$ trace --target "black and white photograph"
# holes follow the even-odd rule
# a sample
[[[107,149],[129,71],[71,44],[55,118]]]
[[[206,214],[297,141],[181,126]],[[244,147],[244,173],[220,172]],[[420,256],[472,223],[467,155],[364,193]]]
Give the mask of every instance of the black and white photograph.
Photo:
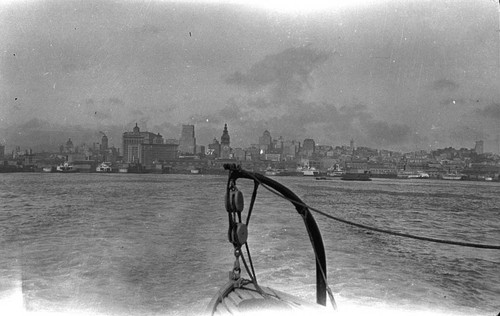
[[[0,315],[31,316],[289,315],[500,316],[500,0],[0,0]]]

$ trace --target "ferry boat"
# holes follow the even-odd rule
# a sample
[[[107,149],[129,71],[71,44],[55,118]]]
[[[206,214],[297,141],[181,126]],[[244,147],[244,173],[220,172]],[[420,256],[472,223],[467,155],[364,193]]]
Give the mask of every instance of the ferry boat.
[[[341,180],[356,181],[371,181],[371,175],[370,171],[362,169],[356,168],[349,168],[346,173],[341,176]]]
[[[314,176],[314,177],[319,175],[319,171],[316,168],[312,167],[309,167],[305,168],[298,169],[302,174],[304,176]]]
[[[346,174],[345,170],[342,170],[338,164],[335,164],[335,165],[329,168],[328,168],[327,172],[327,176],[334,177],[341,177]]]
[[[267,176],[275,176],[282,175],[280,174],[284,171],[281,169],[277,169],[268,167],[265,171],[264,174]]]
[[[55,171],[57,169],[54,167],[43,167],[42,170],[43,172],[50,173]]]
[[[462,180],[464,177],[464,175],[456,173],[448,173],[441,176],[441,179],[446,180]]]
[[[284,312],[288,315],[295,315],[299,313],[310,313],[314,315],[332,314],[333,309],[325,307],[327,300],[327,291],[335,310],[336,306],[330,290],[327,285],[327,272],[326,257],[322,237],[317,224],[314,218],[309,210],[297,195],[281,184],[261,174],[245,171],[233,164],[228,164],[223,167],[230,172],[226,189],[225,204],[229,220],[229,229],[228,238],[234,249],[235,260],[229,273],[229,280],[213,297],[206,310],[206,315],[234,315],[239,314],[250,315],[254,314]],[[282,195],[286,199],[290,201],[304,221],[315,255],[310,261],[316,262],[316,303],[307,301],[303,299],[262,285],[257,281],[247,242],[248,234],[247,228],[259,185],[267,187]],[[237,188],[237,179],[248,179],[254,182],[254,189],[245,222],[241,219],[244,208],[243,193]],[[246,271],[249,279],[242,277],[242,270]]]
[[[110,163],[106,162],[102,162],[99,166],[96,167],[96,172],[104,172],[102,173],[112,172],[112,169]]]
[[[403,172],[398,172],[397,177],[397,178],[408,179],[426,179],[430,178],[429,174],[421,171],[401,171]]]
[[[56,172],[65,173],[71,173],[78,172],[79,170],[73,167],[75,166],[71,165],[67,162],[66,162],[62,164],[61,164],[56,167]]]

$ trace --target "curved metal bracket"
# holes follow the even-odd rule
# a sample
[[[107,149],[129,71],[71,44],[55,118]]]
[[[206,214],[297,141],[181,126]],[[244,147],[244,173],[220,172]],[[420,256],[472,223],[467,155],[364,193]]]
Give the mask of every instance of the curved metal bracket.
[[[311,243],[317,259],[316,262],[316,300],[318,304],[326,306],[326,291],[327,287],[326,282],[327,273],[326,264],[326,257],[321,233],[313,216],[309,210],[297,195],[289,189],[278,182],[258,173],[249,172],[242,169],[238,166],[234,164],[225,164],[224,168],[230,171],[229,175],[228,184],[233,183],[239,178],[250,179],[267,186],[275,190],[281,194],[292,203],[297,211],[301,216],[304,221]]]

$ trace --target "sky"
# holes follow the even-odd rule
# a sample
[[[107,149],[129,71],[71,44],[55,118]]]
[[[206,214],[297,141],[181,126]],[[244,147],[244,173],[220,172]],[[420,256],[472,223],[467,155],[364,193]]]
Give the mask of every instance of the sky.
[[[198,144],[205,145],[222,135],[223,126],[227,122],[232,147],[245,147],[256,143],[266,129],[276,138],[301,141],[312,137],[318,145],[348,145],[351,139],[359,146],[402,151],[456,147],[473,148],[476,140],[485,140],[485,151],[500,152],[500,4],[494,0],[426,1],[422,0],[338,1],[290,1],[286,6],[276,1],[110,1],[104,0],[16,1],[0,1],[0,142],[10,148],[16,145],[30,147],[57,146],[70,137],[76,142],[99,142],[101,131],[107,134],[111,143],[120,148],[122,132],[131,131],[137,122],[142,131],[161,133],[164,138],[179,138],[182,124],[194,124]]]

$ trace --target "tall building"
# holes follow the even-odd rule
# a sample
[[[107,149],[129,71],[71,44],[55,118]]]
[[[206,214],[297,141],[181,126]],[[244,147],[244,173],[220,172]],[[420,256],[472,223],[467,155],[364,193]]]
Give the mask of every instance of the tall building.
[[[285,141],[283,144],[283,148],[282,153],[286,160],[294,159],[295,158],[300,149],[300,143],[297,141]]]
[[[4,160],[5,158],[5,147],[4,145],[0,145],[0,162]]]
[[[475,146],[474,151],[478,154],[483,154],[484,152],[484,141],[480,140],[478,142],[477,140]]]
[[[270,132],[267,130],[265,130],[263,134],[263,136],[259,137],[259,146],[260,150],[264,152],[264,153],[268,152],[271,148],[272,144],[272,138]]]
[[[303,143],[302,149],[302,153],[306,156],[311,156],[315,151],[315,141],[312,139],[305,139]]]
[[[230,137],[228,133],[227,126],[227,124],[225,124],[222,136],[221,137],[221,153],[220,157],[223,159],[227,159],[230,158]]]
[[[179,145],[179,151],[180,153],[191,154],[196,154],[196,141],[195,134],[194,125],[182,125],[181,138],[180,136]]]
[[[100,150],[103,151],[107,151],[108,149],[108,140],[107,136],[103,133],[101,132],[103,135],[101,141]]]
[[[164,144],[162,135],[148,132],[141,132],[137,125],[137,123],[132,132],[124,132],[122,137],[123,145],[123,160],[127,163],[139,163],[147,168],[151,167],[153,163],[171,159],[176,159],[178,156],[178,144]]]
[[[73,143],[70,138],[69,138],[67,142],[66,143],[65,147],[66,153],[73,153],[74,151],[74,147]]]

